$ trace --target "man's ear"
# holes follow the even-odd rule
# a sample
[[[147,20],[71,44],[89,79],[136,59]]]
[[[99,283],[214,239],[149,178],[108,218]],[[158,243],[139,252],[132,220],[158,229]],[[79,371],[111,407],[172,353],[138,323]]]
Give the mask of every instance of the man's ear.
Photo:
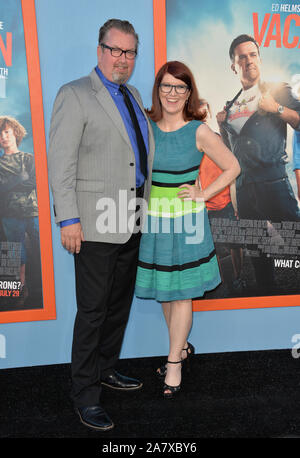
[[[101,46],[99,44],[97,47],[97,54],[98,60],[99,60],[101,56],[103,51]]]
[[[231,68],[234,73],[237,74],[237,72],[235,68],[235,64],[233,63],[232,62]]]

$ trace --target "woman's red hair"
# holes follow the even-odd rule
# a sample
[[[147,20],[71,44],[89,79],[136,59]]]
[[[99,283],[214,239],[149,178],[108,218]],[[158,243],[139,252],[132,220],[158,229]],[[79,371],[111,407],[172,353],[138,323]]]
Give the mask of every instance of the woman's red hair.
[[[162,80],[165,74],[168,73],[174,77],[184,82],[189,87],[190,93],[188,100],[183,109],[183,117],[185,121],[195,120],[201,120],[205,118],[204,112],[201,114],[199,98],[197,87],[192,73],[186,65],[178,61],[171,61],[166,63],[161,67],[156,76],[152,92],[152,105],[151,109],[147,111],[149,116],[155,123],[162,119],[162,111],[159,93],[159,88]]]

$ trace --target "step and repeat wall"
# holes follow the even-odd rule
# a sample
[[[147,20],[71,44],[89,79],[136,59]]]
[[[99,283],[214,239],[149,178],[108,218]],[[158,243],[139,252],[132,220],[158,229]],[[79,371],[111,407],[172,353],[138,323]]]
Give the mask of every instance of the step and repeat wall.
[[[291,87],[295,99],[300,96],[300,5],[290,2],[275,3],[269,0],[240,1],[168,0],[144,0],[142,9],[140,0],[114,0],[107,2],[96,0],[7,0],[0,8],[0,155],[0,368],[65,363],[70,361],[73,326],[76,310],[73,257],[61,247],[59,227],[55,224],[47,171],[47,154],[50,120],[54,100],[58,90],[64,83],[88,74],[98,61],[96,53],[99,27],[109,18],[128,19],[134,26],[140,38],[139,52],[130,82],[140,90],[145,107],[150,107],[152,88],[156,71],[166,60],[180,60],[187,64],[193,72],[201,96],[210,107],[209,125],[219,132],[216,116],[241,88],[239,76],[229,56],[229,45],[240,34],[252,34],[259,43],[263,80],[273,85],[286,83]],[[243,208],[237,206],[235,220],[222,215],[213,219],[212,226],[223,282],[218,288],[201,299],[194,301],[194,321],[190,338],[199,353],[290,348],[297,347],[300,336],[300,258],[298,254],[300,242],[300,221],[280,218],[273,222],[269,217],[243,217]],[[122,358],[165,355],[168,350],[167,334],[159,303],[134,299],[121,354]],[[294,131],[288,127],[285,161],[287,173],[285,179],[297,200],[299,194],[296,168]],[[254,258],[264,260],[272,270],[273,283],[267,292],[262,290],[256,272]],[[1,131],[8,126],[16,139],[19,151],[17,160],[9,161]],[[264,174],[270,163],[252,164],[244,160],[243,174]],[[234,115],[237,119],[247,106],[248,100],[238,102]],[[260,195],[272,204],[281,196]],[[232,201],[239,193],[238,183]],[[14,188],[19,191],[10,201]],[[268,85],[260,89],[268,94]],[[262,277],[269,275],[266,266]],[[246,154],[255,154],[250,148]]]

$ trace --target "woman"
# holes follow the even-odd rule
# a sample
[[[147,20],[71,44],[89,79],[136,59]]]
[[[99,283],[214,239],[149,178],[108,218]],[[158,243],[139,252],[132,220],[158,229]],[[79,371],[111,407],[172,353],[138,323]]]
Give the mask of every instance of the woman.
[[[152,92],[152,107],[148,114],[152,122],[156,147],[153,168],[152,184],[147,223],[141,240],[136,285],[136,297],[154,299],[161,303],[168,328],[170,345],[167,364],[158,369],[158,374],[165,376],[163,391],[164,397],[169,398],[179,391],[181,384],[181,368],[183,360],[190,357],[194,351],[193,346],[186,341],[192,325],[192,299],[203,295],[205,291],[214,289],[220,282],[219,271],[204,201],[210,198],[234,180],[240,171],[237,160],[216,135],[201,121],[205,116],[199,111],[199,97],[193,76],[190,71],[183,63],[172,61],[164,64],[157,74]],[[202,192],[196,183],[203,151],[223,170],[222,174]]]

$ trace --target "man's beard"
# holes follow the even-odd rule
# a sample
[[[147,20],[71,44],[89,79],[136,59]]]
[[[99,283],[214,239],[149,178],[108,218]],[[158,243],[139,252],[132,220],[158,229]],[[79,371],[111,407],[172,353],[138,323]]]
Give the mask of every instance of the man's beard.
[[[126,73],[120,72],[117,67],[113,70],[112,74],[112,78],[113,82],[117,84],[121,84],[125,83],[128,79],[128,68],[126,67],[127,70]]]

